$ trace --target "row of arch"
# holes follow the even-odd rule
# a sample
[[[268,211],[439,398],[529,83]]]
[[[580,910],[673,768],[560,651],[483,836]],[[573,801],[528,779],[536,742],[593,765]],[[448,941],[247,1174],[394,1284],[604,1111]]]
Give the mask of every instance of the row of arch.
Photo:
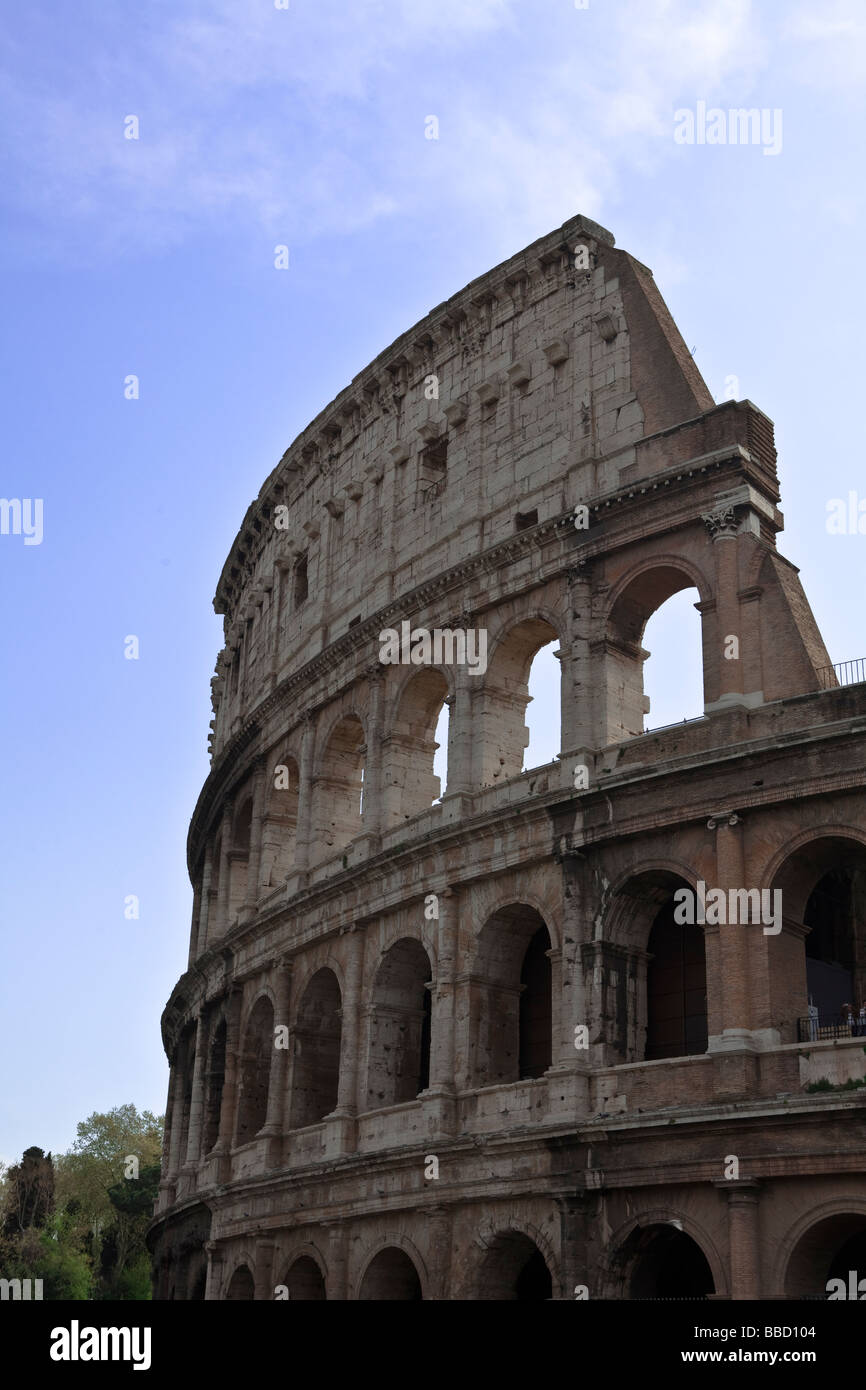
[[[537,909],[518,904],[493,915],[482,934],[479,979],[474,1005],[474,1075],[478,1085],[541,1077],[553,1061],[551,937]],[[370,1000],[365,1090],[360,1108],[370,1111],[412,1101],[430,1086],[433,1031],[431,990],[434,976],[427,951],[417,938],[403,937],[386,950],[377,972]],[[311,976],[300,997],[290,1028],[292,1065],[287,1128],[298,1129],[318,1123],[335,1110],[339,1099],[344,996],[334,970],[324,965]],[[248,1011],[241,1032],[236,1116],[232,1129],[235,1146],[252,1140],[267,1121],[272,1082],[275,1030],[275,1005],[270,993],[260,993]],[[201,1158],[217,1145],[222,1127],[229,1023],[222,1009],[210,1027],[204,1071]],[[184,1091],[178,1152],[185,1153],[192,1109],[195,1068],[195,1031],[189,1030],[181,1041],[178,1060]]]
[[[695,1229],[686,1230],[680,1217],[668,1220],[645,1218],[630,1223],[631,1229],[605,1260],[602,1297],[626,1300],[702,1300],[727,1292],[723,1261],[706,1236]],[[792,1299],[826,1299],[831,1281],[842,1280],[847,1288],[850,1271],[866,1269],[866,1212],[841,1209],[829,1215],[814,1215],[787,1245],[779,1295]],[[487,1243],[466,1296],[478,1301],[548,1301],[558,1295],[559,1275],[552,1253],[523,1230],[511,1228],[497,1232]],[[362,1301],[420,1301],[429,1296],[422,1259],[402,1245],[385,1245],[368,1258],[357,1285],[356,1298]],[[327,1268],[317,1251],[294,1256],[268,1296],[298,1301],[316,1301],[328,1298]],[[227,1301],[253,1300],[257,1292],[251,1265],[242,1259],[232,1270],[222,1296]],[[588,1297],[588,1285],[578,1285],[565,1296]],[[193,1296],[204,1297],[202,1285]]]
[[[533,760],[554,761],[563,747],[581,742],[598,746],[642,733],[649,702],[644,693],[643,665],[650,654],[640,644],[648,622],[672,599],[681,621],[686,613],[682,598],[710,591],[691,565],[673,566],[667,558],[632,580],[611,610],[601,683],[608,685],[608,710],[594,738],[576,738],[570,711],[572,682],[553,660],[568,657],[564,619],[555,606],[539,607],[532,615],[512,619],[492,641],[485,672],[462,676],[454,666],[408,666],[394,689],[388,681],[386,707],[374,718],[367,699],[342,704],[316,735],[316,751],[306,771],[300,732],[286,747],[274,749],[268,759],[264,796],[257,806],[251,784],[237,788],[231,818],[212,832],[206,853],[219,868],[208,880],[207,892],[223,894],[226,922],[231,920],[243,902],[282,884],[294,868],[307,868],[334,857],[360,834],[386,832],[427,811],[445,792],[477,790],[502,783],[524,772],[531,732]],[[250,865],[251,831],[255,820],[263,825],[260,862]],[[691,612],[695,672],[702,666],[700,620]],[[530,680],[540,700],[538,728],[529,730]],[[683,633],[678,634],[677,687],[683,687]],[[702,690],[691,693],[702,711]],[[195,872],[200,883],[204,875],[204,859]],[[246,875],[253,870],[258,882],[251,886]]]
[[[607,1065],[704,1054],[709,1043],[707,960],[703,926],[676,920],[675,893],[689,882],[670,870],[653,869],[631,875],[611,900],[603,939],[588,945],[584,968],[601,980],[587,1022],[606,1020]],[[798,1041],[797,1027],[812,1008],[820,1026],[839,1017],[844,1003],[860,1004],[866,997],[866,845],[848,835],[827,833],[808,838],[783,860],[771,883],[781,890],[785,922],[794,933],[768,983],[771,996],[762,1005],[782,1030],[781,1042]],[[535,905],[514,901],[495,910],[478,933],[466,978],[469,1028],[463,1085],[482,1087],[541,1077],[551,1066],[558,1048],[553,965],[560,937]],[[239,1031],[238,1096],[229,1131],[234,1145],[250,1141],[266,1123],[271,1089],[275,1022],[288,1023],[293,1060],[287,1109],[279,1108],[288,1129],[317,1124],[337,1108],[341,1073],[344,986],[332,966],[323,963],[303,984],[289,1020],[275,1018],[274,997],[267,989],[252,1000]],[[359,1090],[348,1103],[364,1113],[412,1101],[429,1087],[439,1024],[432,1000],[436,984],[430,955],[420,939],[404,935],[383,953],[363,1001],[366,1023]],[[206,1156],[227,1131],[223,1109],[228,1019],[223,1003],[210,1015],[205,1041],[200,1158]],[[181,1155],[185,1152],[192,1098],[196,1035],[192,1024],[182,1036],[175,1064],[183,1089]]]

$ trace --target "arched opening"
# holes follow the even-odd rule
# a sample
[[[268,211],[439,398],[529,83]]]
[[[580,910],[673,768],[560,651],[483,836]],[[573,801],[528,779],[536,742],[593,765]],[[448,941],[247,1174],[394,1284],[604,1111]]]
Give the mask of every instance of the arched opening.
[[[557,642],[555,638],[538,650],[532,660],[527,685],[529,700],[525,719],[528,737],[523,763],[524,770],[537,768],[554,761],[562,749],[561,726],[562,684]]]
[[[225,1301],[250,1301],[254,1299],[254,1281],[252,1273],[246,1265],[241,1265],[233,1272],[227,1291]]]
[[[291,1116],[291,1128],[300,1128],[317,1123],[334,1110],[337,1104],[341,1037],[341,992],[336,976],[325,966],[313,976],[302,997],[294,1034],[294,1059]]]
[[[341,850],[363,832],[362,803],[364,776],[364,735],[361,723],[355,716],[347,716],[341,720],[331,734],[322,758],[319,773],[315,781],[313,822],[315,829],[313,856],[316,862],[327,859]]]
[[[708,1033],[705,941],[702,927],[697,924],[679,924],[674,919],[675,904],[672,896],[655,917],[646,949],[650,958],[647,969],[647,1031],[645,1060],[705,1054],[707,1050]]]
[[[404,1251],[395,1247],[388,1247],[378,1253],[370,1263],[364,1275],[359,1294],[359,1300],[366,1301],[420,1301],[422,1297],[421,1283],[413,1261]]]
[[[526,712],[532,698],[529,689],[530,672],[536,655],[559,638],[555,629],[543,618],[531,618],[518,624],[499,642],[491,656],[483,687],[476,697],[481,734],[479,741],[479,773],[482,786],[495,785],[521,774],[531,734],[526,722]],[[552,741],[560,742],[561,683],[556,675],[557,700],[553,701],[552,694],[544,693],[537,743],[539,750],[546,750]],[[539,666],[539,686],[545,690],[550,681],[549,658],[543,657]],[[546,721],[549,727],[545,736],[539,731]]]
[[[643,671],[643,687],[647,702],[646,726],[651,729],[703,716],[704,698],[701,616],[694,606],[700,602],[699,591],[691,585],[665,601],[648,619],[642,638],[642,645],[648,652]]]
[[[817,1006],[820,1019],[841,1017],[845,1006],[854,1003],[856,954],[852,907],[853,887],[851,878],[845,870],[835,869],[824,875],[810,894],[804,915],[804,923],[810,930],[805,942],[807,986],[810,1002]]]
[[[521,992],[519,1004],[519,1079],[541,1077],[552,1064],[552,989],[549,934],[545,926],[540,926],[531,939],[526,949],[521,970]]]
[[[283,756],[274,765],[267,808],[262,827],[262,882],[266,889],[282,885],[294,866],[295,859],[299,801],[299,769],[296,761],[291,756]]]
[[[709,1264],[699,1245],[675,1223],[654,1223],[644,1227],[637,1226],[616,1256],[615,1267],[622,1299],[635,1300],[702,1299],[716,1291]]]
[[[246,1026],[240,1065],[241,1086],[238,1110],[237,1143],[241,1144],[253,1139],[266,1122],[271,1061],[274,1041],[273,1008],[270,999],[263,995],[256,1001]]]
[[[785,1041],[831,1039],[835,1037],[866,1034],[866,1009],[861,1023],[860,1008],[866,1004],[866,847],[852,839],[830,834],[810,841],[790,855],[774,878],[773,890],[781,893],[783,931],[770,939],[774,967],[770,977],[773,1018]]]
[[[241,803],[235,815],[233,823],[229,872],[229,921],[233,921],[237,916],[244,902],[247,888],[247,879],[253,808],[252,798],[247,797]]]
[[[488,1247],[479,1274],[477,1299],[485,1301],[515,1301],[534,1302],[551,1300],[553,1296],[551,1273],[541,1252],[532,1240],[520,1231],[508,1230],[497,1235]]]
[[[552,1056],[552,1002],[549,931],[537,910],[524,904],[515,904],[498,910],[485,925],[480,935],[470,999],[470,1058],[471,1084],[481,1087],[540,1077],[550,1067]]]
[[[444,675],[436,667],[421,668],[407,683],[402,693],[393,723],[383,740],[384,790],[384,824],[386,828],[397,825],[427,810],[439,797],[445,786],[435,769],[437,754],[445,756],[447,776],[447,733],[444,746],[439,746],[438,733],[448,691],[448,685]]]
[[[311,1301],[326,1300],[325,1280],[317,1263],[312,1257],[304,1255],[294,1261],[287,1272],[284,1282],[287,1287],[290,1300]]]
[[[651,654],[643,645],[648,623],[669,599],[685,590],[694,590],[694,581],[686,572],[669,565],[662,564],[640,573],[619,596],[609,616],[604,661],[604,705],[606,712],[605,727],[601,730],[605,744],[613,744],[643,734],[650,703],[644,684],[644,664]],[[661,653],[658,649],[652,677],[662,701],[670,701],[683,691],[683,678],[700,663],[701,693],[698,714],[702,714],[705,701],[703,675],[702,641],[698,632],[691,643],[692,653],[686,658],[686,643],[683,637],[683,619],[694,599],[682,598],[653,628],[654,639],[667,650],[668,668],[662,673]],[[656,707],[652,723],[657,726],[667,722]],[[679,621],[679,642],[671,637],[672,626]],[[674,720],[684,718],[681,708]]]
[[[220,1118],[225,1078],[226,1044],[227,1029],[225,1020],[221,1019],[214,1030],[210,1043],[205,1080],[205,1099],[202,1138],[202,1152],[205,1156],[212,1150],[219,1136]]]
[[[431,995],[428,987],[432,977],[429,959],[421,943],[414,939],[404,938],[393,945],[386,953],[378,969],[372,991],[367,1098],[367,1106],[370,1110],[411,1101],[429,1085]]]
[[[582,956],[587,1015],[601,1021],[601,1031],[593,1038],[592,1059],[595,1064],[611,1066],[703,1052],[707,1049],[707,990],[703,930],[700,925],[682,927],[673,921],[676,891],[691,887],[679,874],[667,869],[652,869],[633,875],[616,890],[606,914],[601,937],[584,946]]]
[[[866,1213],[840,1213],[818,1221],[801,1236],[790,1257],[784,1279],[785,1296],[790,1299],[815,1298],[827,1299],[832,1291],[839,1295],[840,1290],[827,1290],[830,1280],[843,1280],[848,1293],[852,1270],[856,1275],[855,1283],[866,1277]]]
[[[447,791],[448,779],[448,760],[450,744],[451,723],[450,719],[451,711],[451,701],[447,697],[442,705],[438,717],[434,737],[435,748],[433,766],[434,782],[437,778],[439,791],[432,804],[438,804]]]

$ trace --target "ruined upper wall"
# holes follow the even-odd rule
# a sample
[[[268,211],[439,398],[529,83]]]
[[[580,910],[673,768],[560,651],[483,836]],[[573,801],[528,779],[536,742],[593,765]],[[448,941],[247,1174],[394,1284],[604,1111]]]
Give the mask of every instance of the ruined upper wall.
[[[218,716],[222,693],[234,683],[241,707],[251,708],[258,693],[317,655],[357,621],[526,527],[664,468],[664,432],[713,409],[713,401],[647,269],[615,246],[610,232],[578,216],[481,277],[426,316],[374,360],[294,441],[253,502],[221,575],[214,605],[226,618],[226,644],[214,678],[216,746],[232,732]],[[770,485],[776,479],[770,422],[766,461]],[[641,440],[661,435],[660,447],[640,449]]]

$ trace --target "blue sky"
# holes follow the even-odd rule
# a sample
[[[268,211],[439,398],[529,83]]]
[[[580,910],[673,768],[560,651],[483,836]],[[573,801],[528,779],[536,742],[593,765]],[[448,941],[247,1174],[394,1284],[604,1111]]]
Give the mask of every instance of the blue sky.
[[[717,401],[728,379],[775,420],[786,525],[779,547],[796,563],[834,661],[866,654],[862,601],[866,536],[827,534],[827,501],[866,489],[857,405],[862,396],[863,103],[866,90],[866,11],[861,3],[689,0],[461,0],[291,0],[283,11],[270,0],[146,0],[132,7],[114,0],[34,1],[7,11],[0,49],[2,127],[3,462],[0,495],[44,499],[43,543],[0,534],[3,631],[2,893],[0,1156],[13,1160],[29,1143],[64,1150],[87,1114],[129,1101],[162,1112],[167,1080],[158,1017],[187,956],[191,896],[184,855],[187,822],[208,767],[209,682],[222,631],[210,605],[220,570],[245,509],[295,434],[401,331],[476,276],[579,211],[599,221],[651,269]],[[783,147],[676,144],[674,112],[698,105],[781,110]],[[682,656],[686,605],[649,637],[653,726],[700,711],[699,683]],[[140,920],[124,920],[126,895],[140,897]],[[289,246],[289,270],[274,269],[274,245]],[[124,638],[139,637],[140,660],[124,660]],[[139,376],[139,400],[123,398],[127,375]],[[128,115],[139,117],[139,140],[123,138]],[[439,140],[423,138],[428,115],[439,118]]]

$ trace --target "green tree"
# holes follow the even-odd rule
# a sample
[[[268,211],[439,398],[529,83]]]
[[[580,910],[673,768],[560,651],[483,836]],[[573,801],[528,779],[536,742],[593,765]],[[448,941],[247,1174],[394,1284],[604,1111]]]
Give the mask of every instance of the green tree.
[[[149,1275],[147,1295],[139,1291],[145,1286],[140,1272],[147,1257],[144,1238],[158,1187],[162,1141],[162,1121],[149,1111],[137,1112],[135,1105],[124,1105],[104,1114],[94,1113],[77,1126],[77,1138],[71,1150],[57,1161],[57,1201],[63,1205],[63,1213],[80,1241],[87,1242],[97,1275],[94,1297],[149,1297]],[[126,1278],[127,1264],[135,1265],[135,1271]]]
[[[14,1165],[8,1170],[5,1199],[3,1228],[6,1236],[15,1236],[32,1227],[43,1227],[53,1212],[55,1195],[55,1174],[51,1153],[45,1154],[41,1148],[34,1146],[25,1151],[20,1164]]]

